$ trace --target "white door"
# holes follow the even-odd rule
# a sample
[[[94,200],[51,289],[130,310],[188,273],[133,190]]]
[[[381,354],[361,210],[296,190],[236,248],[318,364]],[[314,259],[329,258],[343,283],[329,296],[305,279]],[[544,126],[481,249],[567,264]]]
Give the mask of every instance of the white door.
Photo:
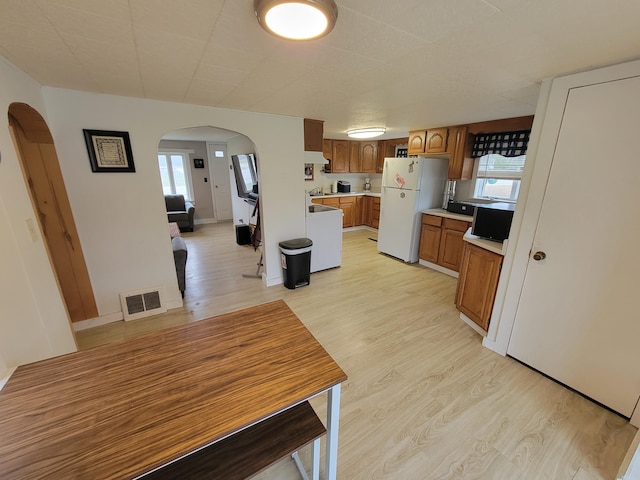
[[[640,268],[640,218],[638,214],[640,203],[640,156],[638,152],[640,117],[640,76],[570,90],[562,122],[508,351],[514,357],[626,416],[631,416],[640,396],[640,315],[638,311]],[[545,259],[536,261],[533,257],[539,251],[547,254]]]
[[[416,219],[419,215],[416,211],[417,191],[382,187],[382,193],[377,246],[378,250],[412,264],[417,261],[418,251],[416,244]]]
[[[421,166],[425,159],[419,158],[386,158],[383,170],[382,186],[412,190],[416,190],[420,189],[421,171]]]
[[[233,216],[230,177],[229,173],[230,167],[226,150],[226,144],[220,144],[208,143],[208,153],[211,176],[211,184],[214,207],[214,215],[217,221],[232,220]]]

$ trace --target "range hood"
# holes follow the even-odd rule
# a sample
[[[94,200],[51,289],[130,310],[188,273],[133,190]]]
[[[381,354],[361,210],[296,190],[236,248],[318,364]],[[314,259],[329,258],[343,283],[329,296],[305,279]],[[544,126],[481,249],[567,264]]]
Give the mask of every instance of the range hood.
[[[322,152],[310,151],[304,151],[304,164],[322,164],[324,165],[329,164],[329,160],[325,159]]]

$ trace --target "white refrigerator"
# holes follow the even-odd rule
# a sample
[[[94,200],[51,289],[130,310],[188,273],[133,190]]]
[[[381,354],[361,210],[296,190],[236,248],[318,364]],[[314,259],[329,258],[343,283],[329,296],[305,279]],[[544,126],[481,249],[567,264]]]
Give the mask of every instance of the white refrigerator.
[[[377,247],[379,251],[409,263],[414,263],[418,261],[421,226],[421,211],[441,206],[448,169],[448,161],[443,159],[416,157],[407,158],[385,158],[382,177],[380,218]]]

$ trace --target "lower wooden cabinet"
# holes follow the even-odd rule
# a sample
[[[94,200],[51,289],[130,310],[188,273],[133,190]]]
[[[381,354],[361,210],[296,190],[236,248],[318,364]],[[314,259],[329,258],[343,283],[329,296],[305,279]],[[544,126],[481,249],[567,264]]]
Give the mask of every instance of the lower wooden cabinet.
[[[339,206],[343,211],[343,228],[352,227],[356,225],[356,204],[357,196],[350,196],[348,197],[339,197]]]
[[[456,295],[456,308],[483,329],[487,332],[494,302],[503,259],[503,256],[469,243],[465,241],[462,261]]]
[[[463,237],[465,233],[471,225],[471,222],[437,216],[435,215],[423,214],[422,219],[422,226],[419,255],[420,259],[436,264],[456,272],[459,271],[464,243]]]
[[[376,197],[362,196],[357,196],[336,197],[316,197],[311,199],[311,203],[322,204],[343,210],[343,228],[358,226],[364,224],[378,229],[380,213],[380,198]]]
[[[378,197],[373,197],[372,206],[372,214],[371,223],[368,225],[370,226],[377,229],[379,228],[380,210],[380,205],[381,199]]]

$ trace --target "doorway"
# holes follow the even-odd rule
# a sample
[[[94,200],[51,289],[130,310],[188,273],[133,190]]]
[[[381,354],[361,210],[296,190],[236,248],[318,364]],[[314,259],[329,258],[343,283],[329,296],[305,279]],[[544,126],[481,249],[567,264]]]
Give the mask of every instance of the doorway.
[[[227,155],[227,147],[226,143],[209,143],[208,141],[207,146],[210,173],[211,175],[211,185],[214,211],[214,215],[217,221],[227,221],[233,219],[233,213],[231,195],[231,189],[229,163]]]
[[[34,109],[25,103],[12,103],[8,112],[10,133],[12,137],[37,218],[48,255],[71,321],[76,322],[98,316],[97,306],[66,190],[53,139],[44,118]]]

